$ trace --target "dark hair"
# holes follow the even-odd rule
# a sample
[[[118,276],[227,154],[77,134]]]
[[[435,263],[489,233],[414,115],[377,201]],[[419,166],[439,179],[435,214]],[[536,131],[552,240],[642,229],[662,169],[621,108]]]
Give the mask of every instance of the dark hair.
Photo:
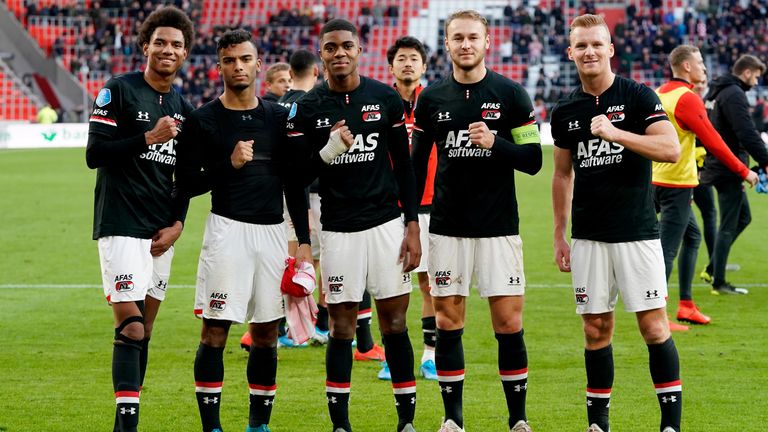
[[[350,22],[346,20],[340,18],[336,18],[327,22],[322,28],[320,32],[319,37],[321,38],[327,33],[335,31],[350,31],[353,36],[357,36],[357,30],[355,26]]]
[[[399,49],[404,48],[411,48],[417,50],[421,57],[424,65],[427,61],[427,54],[424,45],[417,38],[410,36],[405,36],[396,40],[392,46],[387,51],[387,58],[389,65],[392,65],[395,57]]]
[[[252,35],[249,31],[242,29],[236,29],[234,30],[230,30],[224,33],[217,43],[217,54],[220,54],[222,50],[227,48],[233,45],[237,45],[246,42],[250,42],[255,46],[252,41]]]
[[[165,6],[150,13],[141,25],[138,34],[137,44],[143,49],[144,43],[149,44],[153,34],[158,27],[169,27],[177,29],[181,31],[183,35],[185,44],[185,49],[191,51],[194,34],[194,25],[188,16],[182,11],[174,6]]]
[[[735,62],[732,72],[736,75],[740,75],[746,70],[759,70],[761,76],[766,70],[766,65],[758,58],[752,55],[744,54]]]
[[[314,54],[308,50],[304,49],[297,49],[291,56],[289,61],[291,70],[297,78],[302,78],[312,71],[313,66],[315,65],[317,60]]]

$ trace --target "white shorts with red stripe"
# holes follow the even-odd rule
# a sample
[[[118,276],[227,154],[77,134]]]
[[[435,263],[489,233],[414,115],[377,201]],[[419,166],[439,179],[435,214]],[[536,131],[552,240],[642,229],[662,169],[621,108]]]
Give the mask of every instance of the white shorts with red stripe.
[[[161,301],[165,299],[168,280],[170,276],[171,265],[174,254],[173,246],[162,255],[158,257],[153,257],[150,252],[152,240],[120,236],[109,236],[98,239],[98,246],[104,295],[109,303],[143,301],[147,295]]]
[[[261,323],[274,321],[284,316],[282,296],[280,285],[287,256],[287,244],[285,224],[263,225],[244,223],[211,213],[207,218],[197,276],[195,314],[210,319],[223,320],[241,323],[246,322]]]
[[[410,273],[403,273],[402,264],[399,260],[400,249],[404,237],[405,229],[400,217],[367,230],[353,233],[322,231],[321,271],[323,282],[323,290],[327,303],[332,304],[347,302],[360,302],[366,289],[374,299],[385,299],[410,293],[412,289]]]
[[[571,271],[577,314],[599,314],[613,311],[620,292],[626,312],[637,312],[661,308],[666,305],[667,287],[664,261],[660,239],[619,243],[608,243],[574,238],[571,249]]]
[[[519,296],[524,295],[526,285],[523,262],[522,240],[519,235],[483,238],[450,237],[431,233],[429,237],[429,271],[432,296],[441,297],[457,295],[468,297],[474,273],[477,280],[477,291],[482,298],[497,296]]]

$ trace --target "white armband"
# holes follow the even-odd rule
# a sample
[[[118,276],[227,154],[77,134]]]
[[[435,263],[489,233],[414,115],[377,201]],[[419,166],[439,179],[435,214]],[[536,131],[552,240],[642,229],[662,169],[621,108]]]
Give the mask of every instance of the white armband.
[[[320,157],[326,164],[330,164],[336,157],[347,151],[347,147],[341,138],[340,129],[332,131],[327,143],[319,152]]]

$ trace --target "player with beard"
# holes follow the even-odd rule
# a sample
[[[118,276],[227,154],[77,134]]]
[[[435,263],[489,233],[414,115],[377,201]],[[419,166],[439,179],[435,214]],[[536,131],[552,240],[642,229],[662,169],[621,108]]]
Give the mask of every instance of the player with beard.
[[[136,431],[139,419],[139,399],[147,365],[149,342],[160,304],[164,300],[173,256],[173,244],[181,234],[188,201],[173,197],[173,179],[176,161],[176,137],[192,108],[173,88],[172,83],[188,54],[194,35],[193,24],[183,12],[174,7],[165,7],[150,14],[139,29],[138,44],[147,60],[145,72],[135,72],[112,77],[98,93],[90,119],[86,159],[89,168],[97,168],[93,237],[98,243],[104,293],[113,311],[115,326],[112,373],[116,404],[115,431]]]
[[[651,186],[651,161],[674,163],[680,158],[680,147],[674,127],[669,120],[657,95],[648,87],[613,74],[610,64],[614,51],[608,26],[601,16],[586,14],[573,19],[570,29],[568,55],[576,66],[582,85],[557,103],[552,115],[552,133],[555,145],[552,190],[554,217],[554,258],[561,272],[571,272],[577,313],[582,317],[585,338],[586,392],[589,432],[609,432],[609,407],[614,374],[612,346],[615,306],[620,292],[627,312],[635,313],[639,329],[648,349],[650,369],[661,413],[660,432],[679,432],[682,410],[682,391],[678,353],[670,333],[665,307],[667,292],[664,261]],[[566,228],[572,207],[572,247],[566,239]]]
[[[278,323],[284,314],[280,285],[288,251],[285,225],[283,221],[283,189],[289,211],[294,221],[299,245],[296,252],[296,267],[305,262],[311,262],[307,203],[301,181],[291,161],[295,151],[286,140],[284,127],[287,111],[278,104],[256,98],[255,81],[261,65],[251,33],[244,30],[233,30],[224,34],[218,42],[218,69],[224,80],[224,94],[192,113],[183,137],[187,145],[178,152],[180,168],[178,178],[180,194],[191,197],[211,191],[211,212],[207,219],[198,269],[195,313],[203,318],[201,339],[195,358],[194,371],[197,401],[204,432],[221,431],[220,411],[224,372],[223,354],[231,323],[249,322],[249,331],[252,340],[246,370],[250,395],[248,432],[267,431],[276,392],[277,348]]]
[[[287,127],[289,138],[307,150],[311,176],[319,178],[323,225],[321,259],[323,286],[329,311],[331,328],[326,355],[326,394],[334,432],[352,431],[348,413],[352,363],[352,341],[356,326],[358,305],[366,288],[375,300],[392,380],[398,418],[397,431],[412,432],[415,409],[416,389],[413,368],[413,352],[406,328],[406,315],[411,287],[409,272],[418,264],[420,257],[415,184],[408,151],[408,139],[403,117],[403,108],[399,95],[389,86],[359,75],[358,58],[362,50],[355,26],[346,20],[334,19],[325,24],[320,33],[320,54],[329,79],[297,101],[290,110]],[[398,199],[402,202],[404,219],[398,206]]]
[[[498,367],[508,409],[508,427],[515,432],[531,431],[525,411],[528,369],[527,353],[524,341],[522,315],[524,302],[525,280],[514,170],[534,176],[542,167],[542,156],[539,134],[530,97],[522,86],[486,68],[484,55],[490,46],[487,20],[475,10],[454,12],[445,23],[445,45],[451,57],[454,73],[422,91],[416,106],[412,153],[419,191],[424,190],[430,152],[434,142],[437,149],[437,169],[429,230],[429,269],[436,320],[437,336],[435,355],[437,373],[445,414],[440,432],[463,432],[463,390],[465,365],[462,338],[465,323],[466,303],[473,274],[477,273],[477,290],[480,296],[488,299],[493,330],[498,343]]]

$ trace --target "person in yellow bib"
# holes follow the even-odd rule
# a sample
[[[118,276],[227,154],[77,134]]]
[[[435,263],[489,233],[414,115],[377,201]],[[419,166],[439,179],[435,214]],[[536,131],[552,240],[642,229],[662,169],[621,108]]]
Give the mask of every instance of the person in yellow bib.
[[[701,241],[701,233],[691,209],[692,191],[698,184],[695,144],[697,136],[710,154],[714,156],[733,172],[752,185],[757,182],[757,176],[733,154],[709,121],[703,102],[692,90],[693,83],[706,78],[706,70],[702,56],[698,48],[690,45],[680,45],[671,52],[669,58],[674,77],[656,90],[664,109],[676,130],[681,147],[681,157],[676,163],[654,162],[652,180],[656,205],[660,215],[660,233],[665,264],[667,281],[670,276],[674,259],[678,255],[678,266],[680,297],[677,314],[677,320],[697,324],[709,324],[711,319],[699,311],[692,298],[692,284],[699,245]],[[670,326],[674,330],[688,330],[685,326]]]

